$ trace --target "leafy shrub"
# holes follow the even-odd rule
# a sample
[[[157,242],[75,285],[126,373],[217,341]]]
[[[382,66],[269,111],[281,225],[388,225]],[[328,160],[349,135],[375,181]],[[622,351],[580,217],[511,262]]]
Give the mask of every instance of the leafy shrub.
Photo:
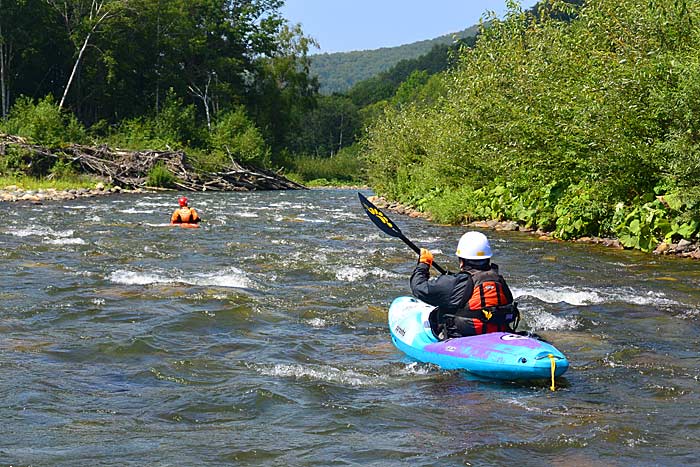
[[[177,97],[171,89],[167,95],[162,109],[155,116],[125,119],[120,122],[115,130],[108,134],[106,141],[109,145],[134,150],[175,150],[184,148],[201,140],[200,131],[197,126],[195,118],[196,114],[194,105],[185,105],[182,99]],[[100,123],[95,131],[100,131],[104,125]]]
[[[78,122],[74,115],[64,110],[59,109],[52,96],[49,95],[35,103],[33,99],[24,96],[19,97],[11,109],[6,121],[0,127],[5,133],[17,135],[28,138],[37,144],[53,147],[60,146],[67,143],[80,143],[86,139],[87,133],[83,126]]]
[[[50,170],[50,174],[52,178],[61,179],[73,179],[79,176],[79,173],[73,165],[71,161],[67,159],[58,159],[53,165]]]
[[[470,221],[481,217],[475,213],[482,191],[478,190],[474,191],[472,187],[468,186],[463,186],[458,188],[445,191],[427,198],[422,204],[424,210],[430,213],[431,216],[436,222],[456,224]]]
[[[227,112],[220,116],[214,124],[209,137],[211,147],[215,150],[231,159],[243,163],[251,163],[263,166],[269,165],[270,159],[270,150],[259,130],[246,114],[244,108],[240,107],[234,111]]]
[[[6,154],[0,158],[0,171],[2,175],[11,177],[18,176],[28,173],[30,169],[33,155],[32,151],[12,146],[6,149]]]
[[[681,210],[685,207],[680,195],[673,193],[662,196],[655,197],[648,195],[637,198],[632,206],[626,206],[620,202],[616,207],[614,224],[616,233],[624,247],[640,249],[644,251],[652,251],[660,241],[673,242],[683,239],[695,239],[700,231],[700,220],[696,217],[689,217]]]
[[[152,167],[147,176],[147,185],[154,187],[169,188],[175,187],[174,183],[177,180],[174,174],[161,162],[159,162]]]
[[[315,180],[324,185],[333,184],[362,183],[361,177],[363,166],[363,161],[359,158],[357,145],[341,149],[336,155],[329,157],[303,156],[291,159],[292,172],[305,183]],[[325,184],[320,181],[325,179]]]
[[[583,182],[569,187],[555,207],[556,221],[556,228],[554,235],[559,238],[567,240],[584,236],[596,236],[600,234],[600,227],[606,217],[612,217],[609,206],[597,196],[599,192],[596,186]]]

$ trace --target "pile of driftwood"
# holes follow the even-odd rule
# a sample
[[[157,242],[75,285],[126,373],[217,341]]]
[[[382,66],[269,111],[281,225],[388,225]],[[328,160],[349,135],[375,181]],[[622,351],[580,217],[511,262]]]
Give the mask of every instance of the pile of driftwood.
[[[281,174],[268,170],[232,162],[222,172],[199,172],[188,163],[186,153],[182,151],[129,151],[111,148],[104,146],[93,147],[74,144],[58,149],[53,149],[31,144],[22,138],[16,136],[0,134],[0,156],[5,156],[8,148],[15,147],[22,149],[22,153],[29,164],[48,159],[62,159],[83,172],[98,176],[113,185],[128,189],[147,188],[148,173],[159,163],[175,176],[174,187],[189,191],[238,191],[304,189],[305,187],[288,179]]]

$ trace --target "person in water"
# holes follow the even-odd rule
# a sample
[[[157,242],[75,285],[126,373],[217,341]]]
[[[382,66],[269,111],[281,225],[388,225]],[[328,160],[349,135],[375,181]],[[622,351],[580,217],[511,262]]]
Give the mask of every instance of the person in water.
[[[181,196],[178,201],[180,207],[174,211],[171,217],[171,224],[179,224],[183,223],[196,224],[200,222],[201,220],[195,209],[188,206],[188,198],[184,196]]]
[[[430,323],[434,334],[441,340],[454,337],[459,337],[496,332],[515,332],[520,316],[511,292],[497,265],[491,263],[492,252],[488,238],[480,232],[471,231],[464,234],[460,239],[455,253],[459,259],[460,271],[454,274],[445,274],[431,279],[429,270],[433,262],[433,255],[428,249],[421,249],[419,259],[410,279],[411,290],[415,297],[437,308],[430,314]]]

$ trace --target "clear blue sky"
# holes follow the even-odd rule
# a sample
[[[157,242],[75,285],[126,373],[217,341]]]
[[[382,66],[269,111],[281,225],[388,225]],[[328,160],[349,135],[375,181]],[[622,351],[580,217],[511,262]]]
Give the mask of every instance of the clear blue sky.
[[[506,11],[506,0],[285,0],[285,5],[281,11],[283,16],[293,24],[301,23],[305,34],[314,38],[320,45],[320,49],[310,53],[340,52],[377,49],[383,47],[392,47],[424,40],[459,31],[476,24],[486,11],[493,11],[500,16]],[[521,6],[525,9],[537,4],[537,0],[521,0]]]

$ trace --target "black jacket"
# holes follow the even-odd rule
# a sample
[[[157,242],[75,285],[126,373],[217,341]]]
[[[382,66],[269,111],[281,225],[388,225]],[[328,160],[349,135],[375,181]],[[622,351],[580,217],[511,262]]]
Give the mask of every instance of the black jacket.
[[[429,304],[440,308],[441,314],[452,314],[459,315],[466,303],[472,295],[474,288],[474,283],[469,271],[462,270],[454,274],[446,274],[430,278],[429,267],[426,263],[419,263],[414,270],[410,280],[411,290],[415,297]],[[507,297],[512,303],[512,294],[501,275],[502,283]],[[486,264],[481,270],[487,271],[491,269],[498,273],[498,266],[494,264]]]

